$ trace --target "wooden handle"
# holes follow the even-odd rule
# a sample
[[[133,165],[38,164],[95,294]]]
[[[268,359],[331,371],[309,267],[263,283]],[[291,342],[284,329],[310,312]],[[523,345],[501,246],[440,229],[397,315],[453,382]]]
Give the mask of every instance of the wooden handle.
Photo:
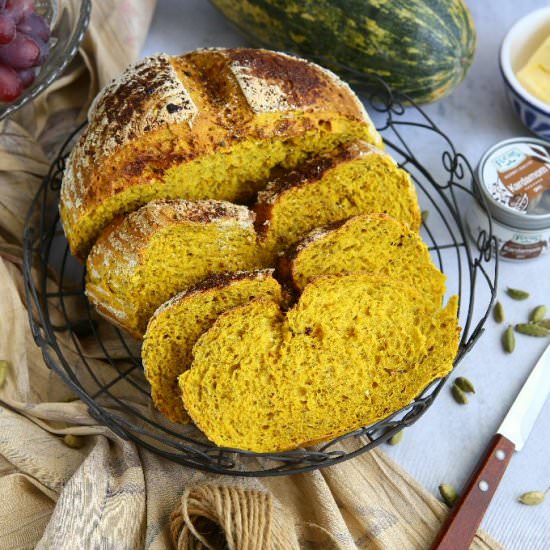
[[[503,476],[515,449],[514,444],[502,435],[497,434],[494,437],[485,454],[480,461],[474,473],[468,483],[461,497],[454,506],[446,522],[432,546],[432,550],[468,550],[499,483]]]

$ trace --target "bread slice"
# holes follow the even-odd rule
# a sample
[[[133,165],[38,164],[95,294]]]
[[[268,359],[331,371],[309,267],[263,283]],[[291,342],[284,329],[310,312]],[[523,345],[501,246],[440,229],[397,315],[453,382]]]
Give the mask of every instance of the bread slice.
[[[295,288],[300,291],[314,278],[321,275],[366,272],[387,276],[404,282],[418,289],[436,305],[441,305],[445,291],[445,276],[434,265],[427,247],[417,232],[412,230],[405,224],[396,220],[385,214],[370,214],[352,217],[347,220],[314,230],[282,258],[280,264],[280,272],[283,277],[290,280]]]
[[[353,274],[320,277],[306,287],[297,304],[284,316],[277,304],[269,300],[257,299],[223,313],[194,346],[192,367],[179,377],[185,407],[197,426],[217,445],[259,452],[272,452],[290,449],[338,436],[386,417],[409,403],[432,381],[447,374],[451,370],[458,346],[457,297],[453,297],[444,309],[438,308],[420,292],[402,282],[385,277]]]
[[[177,381],[178,376],[190,367],[192,356],[192,348],[198,338],[212,326],[219,315],[229,309],[257,298],[264,298],[281,305],[283,297],[280,286],[272,275],[274,270],[262,270],[253,272],[237,272],[232,274],[211,276],[192,288],[177,295],[158,308],[149,323],[145,335],[142,350],[142,361],[146,377],[151,386],[152,399],[157,409],[174,422],[186,423],[190,420],[183,406],[180,390]]]
[[[84,258],[100,233],[115,217],[134,210],[151,200],[164,198],[213,199],[243,203],[252,199],[265,182],[275,166],[292,167],[312,154],[327,151],[351,139],[361,138],[380,146],[382,142],[363,106],[348,86],[332,73],[308,61],[272,51],[240,48],[199,50],[179,56],[154,55],[132,65],[99,94],[89,112],[89,125],[70,155],[62,184],[60,209],[63,226],[73,254]]]
[[[273,257],[288,249],[314,228],[361,214],[381,212],[409,225],[412,230],[418,230],[421,223],[421,215],[414,186],[408,173],[400,168],[389,155],[363,142],[354,142],[343,146],[331,154],[307,162],[289,174],[285,174],[269,184],[265,190],[259,193],[255,210],[257,215],[256,226],[266,249]]]
[[[113,223],[100,237],[88,257],[86,291],[88,297],[100,313],[126,330],[137,338],[141,338],[154,311],[168,299],[213,274],[264,267],[258,254],[252,214],[247,208],[220,201],[161,200],[152,202],[124,218]]]

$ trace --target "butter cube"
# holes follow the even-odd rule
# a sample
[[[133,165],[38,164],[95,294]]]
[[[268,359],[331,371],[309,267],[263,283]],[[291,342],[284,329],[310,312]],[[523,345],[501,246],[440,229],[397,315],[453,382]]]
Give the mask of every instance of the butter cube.
[[[542,101],[550,105],[550,35],[544,42],[532,55],[524,67],[516,75],[521,84],[525,90]]]

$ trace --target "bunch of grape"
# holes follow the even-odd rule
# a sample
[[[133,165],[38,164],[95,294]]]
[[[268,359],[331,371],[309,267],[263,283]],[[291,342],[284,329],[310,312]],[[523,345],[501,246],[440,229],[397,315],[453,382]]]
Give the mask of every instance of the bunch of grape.
[[[49,52],[48,41],[50,37],[50,29],[45,19],[35,13],[33,0],[0,0],[0,101],[9,102],[17,98],[35,79],[37,67],[43,64]]]

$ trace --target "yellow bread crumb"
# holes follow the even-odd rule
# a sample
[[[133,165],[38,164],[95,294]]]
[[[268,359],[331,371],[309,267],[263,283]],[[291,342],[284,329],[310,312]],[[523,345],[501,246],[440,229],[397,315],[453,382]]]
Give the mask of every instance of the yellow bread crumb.
[[[288,249],[314,228],[345,219],[351,216],[368,213],[387,213],[396,219],[409,225],[412,230],[418,230],[422,221],[414,186],[408,173],[400,168],[389,155],[365,143],[356,141],[345,145],[329,155],[321,155],[304,164],[289,174],[285,174],[272,182],[259,194],[255,210],[257,215],[256,224],[263,246],[272,258]]]
[[[86,294],[100,313],[126,330],[137,338],[141,338],[154,311],[168,299],[213,274],[265,267],[258,253],[252,215],[247,208],[220,201],[210,201],[160,200],[150,202],[137,211],[112,224],[95,244],[87,260]]]
[[[142,348],[142,361],[146,377],[151,386],[152,399],[157,409],[174,422],[186,423],[191,421],[184,409],[177,379],[191,364],[193,346],[200,336],[210,328],[221,313],[256,298],[266,298],[278,304],[282,302],[281,286],[272,276],[272,269],[253,272],[242,272],[210,277],[191,289],[177,295],[164,304],[155,312],[148,325]]]
[[[282,274],[291,279],[296,289],[301,290],[314,278],[321,275],[363,272],[387,276],[404,282],[416,288],[437,305],[441,305],[445,290],[445,276],[434,265],[426,245],[416,231],[412,231],[408,226],[384,214],[372,214],[353,217],[345,221],[314,230],[294,247],[280,262]]]
[[[453,297],[444,309],[436,307],[417,290],[401,282],[382,277],[356,274],[320,277],[306,287],[298,303],[284,316],[277,303],[260,298],[223,313],[214,324],[194,345],[192,366],[178,378],[185,407],[193,420],[211,441],[221,446],[263,452],[286,450],[331,438],[384,418],[407,404],[435,379],[445,375],[451,370],[458,346],[457,297]]]

